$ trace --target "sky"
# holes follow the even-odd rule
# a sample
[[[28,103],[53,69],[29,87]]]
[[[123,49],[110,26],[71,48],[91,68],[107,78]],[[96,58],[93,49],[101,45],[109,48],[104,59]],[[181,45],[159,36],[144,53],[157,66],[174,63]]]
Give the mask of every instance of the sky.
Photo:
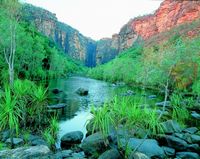
[[[82,34],[95,40],[98,40],[105,37],[111,37],[114,33],[118,33],[124,24],[126,24],[130,19],[135,17],[152,13],[158,8],[162,0],[20,0],[43,8],[55,13],[59,21],[63,22],[67,24],[80,31]]]

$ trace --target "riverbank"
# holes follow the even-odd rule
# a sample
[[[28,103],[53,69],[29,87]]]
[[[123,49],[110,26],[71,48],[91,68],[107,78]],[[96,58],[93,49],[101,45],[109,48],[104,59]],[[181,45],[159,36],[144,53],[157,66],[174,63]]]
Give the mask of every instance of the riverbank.
[[[45,139],[41,136],[32,132],[27,132],[14,137],[15,149],[8,150],[10,138],[9,131],[4,131],[0,133],[0,138],[3,151],[0,151],[0,157],[4,158],[18,155],[22,158],[43,158],[72,158],[76,159],[93,158],[108,159],[127,158],[135,158],[139,156],[167,158],[186,156],[197,158],[199,154],[200,133],[199,132],[199,112],[195,113],[193,109],[186,112],[175,108],[181,104],[182,108],[187,108],[192,103],[184,99],[180,100],[175,96],[165,103],[159,95],[154,92],[146,92],[121,84],[112,84],[84,77],[73,76],[66,79],[58,79],[50,81],[48,95],[48,103],[51,104],[65,103],[64,110],[60,110],[56,111],[58,115],[59,123],[58,122],[59,130],[57,138],[57,149],[53,149]],[[88,90],[89,94],[85,96],[81,96],[76,92],[81,88]],[[164,104],[166,108],[164,112],[163,111]],[[163,112],[162,118],[158,118]],[[177,121],[185,122],[180,124]],[[183,113],[186,113],[185,119]]]

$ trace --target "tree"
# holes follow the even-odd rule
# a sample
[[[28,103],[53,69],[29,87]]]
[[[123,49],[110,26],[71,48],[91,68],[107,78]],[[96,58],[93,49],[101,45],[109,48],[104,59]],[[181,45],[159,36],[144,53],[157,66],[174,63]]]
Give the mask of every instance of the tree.
[[[20,5],[18,2],[18,0],[1,0],[0,3],[0,44],[3,50],[2,51],[4,55],[4,57],[8,67],[9,79],[10,84],[11,88],[13,86],[14,76],[14,65],[16,49],[17,34],[17,30],[19,21],[19,11]]]

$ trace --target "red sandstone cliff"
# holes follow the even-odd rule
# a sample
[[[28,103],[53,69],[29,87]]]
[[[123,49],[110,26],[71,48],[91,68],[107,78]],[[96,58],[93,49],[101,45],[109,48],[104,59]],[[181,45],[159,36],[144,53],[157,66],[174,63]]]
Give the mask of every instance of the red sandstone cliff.
[[[104,61],[107,61],[108,53],[108,49],[110,53],[113,49],[116,54],[112,56],[113,58],[119,53],[125,49],[131,47],[138,38],[138,37],[142,37],[143,40],[147,40],[156,35],[160,36],[159,35],[159,33],[166,32],[173,28],[178,26],[182,24],[189,23],[194,21],[200,19],[200,0],[164,0],[154,14],[144,16],[133,19],[131,19],[128,23],[123,26],[119,33],[120,34],[114,34],[112,38],[111,39],[107,39],[107,41],[104,40],[100,43],[109,41],[109,48],[104,48],[108,45],[101,45],[101,47],[96,46],[98,49],[96,53],[97,63],[104,63]],[[200,22],[196,29],[191,31],[189,27],[186,30],[188,34],[192,36],[198,32],[199,34],[200,30]],[[158,37],[157,40],[161,40]]]
[[[112,38],[105,38],[97,42],[85,37],[76,30],[69,26],[65,24],[58,22],[54,14],[40,8],[28,5],[25,5],[24,8],[26,14],[25,19],[34,22],[39,31],[45,35],[51,38],[67,53],[72,57],[80,60],[85,62],[88,66],[94,66],[96,63],[99,64],[107,62],[115,57],[119,53],[124,50],[132,46],[138,38],[138,37],[142,37],[142,39],[146,40],[146,45],[152,38],[154,43],[155,41],[154,36],[160,36],[160,37],[155,39],[158,41],[162,41],[163,39],[159,33],[166,32],[173,28],[182,24],[189,23],[193,21],[200,19],[200,6],[200,0],[164,0],[154,14],[149,15],[132,19],[125,25],[122,28],[118,34],[114,34]],[[188,34],[189,36],[193,36],[200,33],[200,20],[199,21],[198,26],[196,26],[195,30],[190,30],[190,23],[184,32]]]
[[[131,26],[132,24],[132,29],[143,38],[146,39],[156,34],[169,30],[174,27],[187,22],[191,22],[199,18],[200,18],[200,1],[192,1],[186,0],[188,1],[178,0],[165,0],[161,5],[159,9],[155,12],[155,14],[136,19],[133,20]]]

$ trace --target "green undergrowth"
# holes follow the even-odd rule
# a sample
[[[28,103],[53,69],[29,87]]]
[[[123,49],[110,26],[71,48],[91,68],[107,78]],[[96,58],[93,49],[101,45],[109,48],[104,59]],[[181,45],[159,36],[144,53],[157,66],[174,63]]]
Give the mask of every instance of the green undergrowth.
[[[44,130],[43,134],[42,134],[44,138],[47,142],[49,146],[52,150],[56,150],[55,144],[57,141],[58,134],[59,128],[58,121],[56,117],[52,117],[49,121],[50,125]]]
[[[36,85],[35,83],[28,80],[15,80],[14,84],[12,89],[9,85],[5,85],[3,90],[1,94],[0,107],[0,131],[10,130],[10,138],[16,137],[23,133],[26,139],[30,133],[25,133],[21,130],[26,130],[26,132],[31,132],[34,134],[41,134],[44,130],[44,134],[48,132],[49,136],[48,142],[51,146],[53,141],[55,143],[57,136],[56,136],[59,129],[56,118],[48,119],[52,117],[47,113],[47,89],[42,85]],[[49,140],[53,140],[50,142]]]
[[[125,97],[117,96],[109,102],[104,103],[102,107],[95,109],[93,106],[92,110],[93,118],[91,119],[91,123],[93,128],[93,132],[100,131],[106,138],[113,130],[115,131],[123,129],[124,130],[128,130],[129,136],[143,138],[147,137],[156,138],[156,135],[164,133],[162,123],[168,120],[173,120],[178,122],[182,128],[194,126],[199,127],[195,120],[191,120],[190,113],[191,103],[195,103],[195,98],[189,97],[184,99],[179,93],[175,93],[170,96],[171,108],[169,109],[165,108],[163,112],[169,112],[160,116],[161,111],[163,111],[163,107],[156,107],[155,102],[150,104],[144,97],[137,95],[138,96]]]
[[[112,129],[116,130],[122,126],[128,130],[129,130],[133,133],[132,134],[137,136],[137,129],[140,129],[149,130],[148,136],[149,134],[149,136],[161,133],[163,132],[162,128],[160,124],[163,120],[158,119],[158,115],[156,109],[152,108],[151,109],[146,107],[144,102],[143,100],[138,98],[124,97],[115,97],[113,101],[105,103],[102,107],[96,110],[94,108],[92,109],[93,119],[91,120],[93,125],[93,131],[98,130],[102,132],[106,137]]]

